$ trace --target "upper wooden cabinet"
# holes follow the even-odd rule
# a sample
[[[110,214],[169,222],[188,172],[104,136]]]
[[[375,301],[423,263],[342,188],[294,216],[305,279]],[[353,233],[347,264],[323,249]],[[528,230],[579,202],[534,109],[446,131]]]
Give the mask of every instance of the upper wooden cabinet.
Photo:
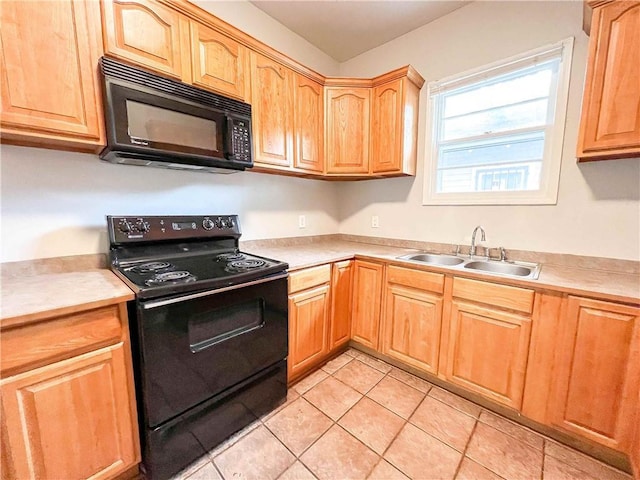
[[[417,155],[417,133],[419,94],[420,88],[406,76],[378,86],[373,89],[372,104],[371,137],[371,174],[398,174],[415,175]],[[409,67],[409,72],[416,76],[415,71]]]
[[[229,96],[241,99],[245,99],[245,83],[249,83],[249,74],[247,66],[248,50],[237,42],[230,38],[191,19],[190,24],[192,84],[205,88],[211,88]]]
[[[282,65],[255,52],[251,52],[251,86],[252,124],[254,147],[254,162],[259,166],[263,164],[284,167],[292,167],[294,154],[293,143],[293,96],[292,92],[293,72]]]
[[[589,52],[577,155],[581,161],[613,158],[636,157],[640,156],[640,37],[640,1],[589,2],[594,6]]]
[[[321,174],[324,169],[324,97],[322,85],[300,74],[294,73],[294,106],[295,144],[294,167],[300,170]]]
[[[354,264],[353,297],[352,318],[351,335],[352,339],[374,350],[378,349],[379,331],[382,297],[383,265],[366,261],[356,260]]]
[[[633,420],[637,414],[640,385],[640,308],[570,296],[567,300],[565,312],[561,322],[553,369],[554,375],[551,392],[550,418],[552,424],[615,449],[630,453],[634,431]]]
[[[31,144],[54,148],[58,147],[97,152],[104,141],[100,86],[97,74],[97,62],[102,53],[100,34],[100,12],[98,3],[67,0],[52,2],[4,1],[0,10],[1,36],[0,60],[1,108],[0,121],[3,142]]]
[[[189,22],[186,17],[171,9],[151,0],[103,0],[103,32],[105,52],[117,57],[130,61],[187,82],[191,81],[189,46]]]
[[[331,174],[365,174],[369,172],[369,137],[370,115],[370,88],[355,88],[327,87],[325,91],[326,105],[326,149],[326,173]]]

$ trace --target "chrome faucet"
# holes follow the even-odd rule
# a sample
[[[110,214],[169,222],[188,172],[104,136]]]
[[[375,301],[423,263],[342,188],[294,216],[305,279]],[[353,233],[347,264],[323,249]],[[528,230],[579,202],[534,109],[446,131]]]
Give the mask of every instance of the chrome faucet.
[[[476,253],[476,236],[478,229],[480,230],[481,234],[481,241],[485,241],[486,240],[485,236],[485,232],[482,226],[476,226],[472,233],[471,244],[469,255],[471,257],[473,257]]]

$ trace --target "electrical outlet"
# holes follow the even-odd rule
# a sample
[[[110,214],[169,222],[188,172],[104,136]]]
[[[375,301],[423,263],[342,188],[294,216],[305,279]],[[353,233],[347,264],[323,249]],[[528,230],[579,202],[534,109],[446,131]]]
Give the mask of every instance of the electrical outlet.
[[[379,217],[376,215],[375,215],[371,217],[371,227],[374,228],[379,228]]]
[[[299,215],[299,228],[302,229],[306,228],[306,216],[304,215]]]

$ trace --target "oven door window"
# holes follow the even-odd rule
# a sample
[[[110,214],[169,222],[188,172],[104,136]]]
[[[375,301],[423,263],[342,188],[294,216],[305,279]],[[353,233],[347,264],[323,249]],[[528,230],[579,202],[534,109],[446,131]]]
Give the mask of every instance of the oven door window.
[[[205,349],[235,338],[261,328],[265,325],[264,310],[264,299],[257,298],[249,301],[218,308],[195,315],[188,320],[188,333],[191,352],[197,353]]]
[[[186,295],[184,301],[152,307],[153,301],[139,303],[137,310],[137,324],[141,362],[142,392],[147,418],[153,427],[226,390],[286,358],[288,351],[288,303],[286,278],[280,278],[262,284],[239,287],[235,289],[192,298]]]

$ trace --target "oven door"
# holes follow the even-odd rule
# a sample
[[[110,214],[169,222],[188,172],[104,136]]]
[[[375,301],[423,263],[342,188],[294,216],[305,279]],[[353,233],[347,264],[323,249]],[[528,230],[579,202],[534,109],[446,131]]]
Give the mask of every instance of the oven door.
[[[286,272],[244,284],[171,298],[137,302],[137,321],[141,398],[147,427],[154,427],[184,412],[188,409],[238,384],[244,380],[286,358],[288,353],[288,325],[287,276]]]

